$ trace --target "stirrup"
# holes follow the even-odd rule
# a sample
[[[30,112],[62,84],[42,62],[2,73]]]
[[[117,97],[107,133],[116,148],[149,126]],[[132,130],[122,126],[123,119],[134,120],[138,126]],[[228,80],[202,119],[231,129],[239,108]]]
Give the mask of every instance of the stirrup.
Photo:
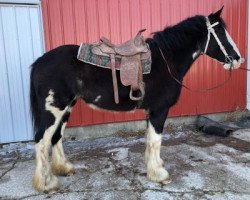
[[[141,96],[137,97],[134,97],[133,94],[133,90],[131,86],[130,90],[130,94],[129,95],[131,100],[136,101],[142,100],[143,99],[145,95],[145,91],[143,86],[141,85],[143,84],[140,84],[139,89],[141,93]]]

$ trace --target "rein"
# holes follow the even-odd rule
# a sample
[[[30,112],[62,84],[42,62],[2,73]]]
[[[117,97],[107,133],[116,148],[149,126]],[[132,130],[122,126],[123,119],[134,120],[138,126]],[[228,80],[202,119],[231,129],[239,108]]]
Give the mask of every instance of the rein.
[[[250,71],[250,69],[248,69],[240,67],[240,68],[237,69],[248,71]]]
[[[211,34],[213,35],[219,46],[221,50],[225,56],[225,61],[232,64],[233,62],[233,58],[230,56],[228,54],[225,48],[222,44],[220,40],[215,32],[214,27],[220,23],[218,22],[214,22],[216,23],[211,24],[207,16],[206,19],[206,23],[208,32],[208,36],[206,44],[204,51],[202,54],[205,54],[207,51],[211,36]],[[229,71],[229,75],[227,79],[222,83],[220,84],[209,88],[203,89],[194,90],[190,88],[185,85],[173,75],[166,59],[159,45],[157,45],[161,54],[162,57],[167,67],[167,69],[172,79],[174,80],[180,85],[186,89],[193,92],[204,92],[213,90],[219,88],[223,86],[231,79],[232,73],[232,66],[230,66]],[[250,70],[242,68],[239,69],[250,71]]]
[[[186,89],[192,92],[196,92],[198,93],[210,91],[221,87],[225,85],[231,78],[232,74],[232,69],[231,67],[229,71],[229,75],[228,77],[224,82],[220,84],[209,88],[203,89],[198,89],[196,90],[192,89],[185,85],[173,75],[166,59],[160,47],[158,46],[159,49],[162,57],[167,67],[167,69],[172,79],[174,80],[180,85]]]

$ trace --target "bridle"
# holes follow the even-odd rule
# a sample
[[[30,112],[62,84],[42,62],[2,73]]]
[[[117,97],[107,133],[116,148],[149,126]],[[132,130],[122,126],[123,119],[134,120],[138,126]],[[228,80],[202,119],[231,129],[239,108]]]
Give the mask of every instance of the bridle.
[[[211,33],[213,35],[215,39],[221,50],[225,56],[225,63],[229,63],[232,64],[233,62],[233,58],[230,56],[228,54],[225,48],[218,37],[214,29],[214,27],[218,25],[219,23],[220,22],[216,22],[212,24],[211,24],[208,17],[206,17],[206,22],[208,33],[208,35],[206,45],[204,51],[203,50],[202,54],[206,54],[210,40],[211,37]]]
[[[215,39],[221,50],[225,56],[225,62],[228,63],[232,64],[233,62],[233,58],[230,56],[228,54],[225,48],[218,37],[213,27],[217,26],[219,23],[220,22],[216,22],[212,24],[211,24],[208,17],[206,17],[206,22],[208,33],[208,35],[206,45],[204,51],[199,54],[206,54],[211,37],[211,33],[213,35]],[[223,86],[224,85],[230,80],[232,72],[232,65],[230,65],[229,71],[229,75],[227,79],[222,83],[218,85],[208,88],[204,89],[196,90],[191,89],[185,85],[173,75],[166,59],[159,45],[157,45],[164,61],[166,63],[167,69],[169,73],[173,80],[174,80],[180,85],[188,90],[195,92],[205,92],[207,91],[216,89]]]

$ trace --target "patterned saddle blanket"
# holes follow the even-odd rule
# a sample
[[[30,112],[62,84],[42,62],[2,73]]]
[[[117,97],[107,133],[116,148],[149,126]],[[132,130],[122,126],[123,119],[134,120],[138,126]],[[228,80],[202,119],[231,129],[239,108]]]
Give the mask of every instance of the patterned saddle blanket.
[[[86,63],[88,63],[99,67],[111,69],[111,59],[109,55],[105,56],[92,53],[91,49],[95,46],[95,44],[83,43],[82,43],[79,48],[77,59]],[[141,59],[142,69],[143,74],[149,74],[151,70],[151,56],[147,56],[143,57],[142,55]],[[122,56],[116,55],[115,58],[115,68],[116,70],[120,70]]]

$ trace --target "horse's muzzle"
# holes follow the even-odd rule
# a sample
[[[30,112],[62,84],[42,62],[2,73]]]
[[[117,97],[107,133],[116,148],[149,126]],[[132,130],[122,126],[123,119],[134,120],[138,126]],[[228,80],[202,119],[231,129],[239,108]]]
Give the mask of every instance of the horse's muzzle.
[[[245,59],[243,58],[241,58],[237,60],[234,59],[232,62],[228,63],[225,63],[224,65],[224,69],[228,70],[232,68],[233,69],[238,69],[239,68],[241,64],[245,62]]]

